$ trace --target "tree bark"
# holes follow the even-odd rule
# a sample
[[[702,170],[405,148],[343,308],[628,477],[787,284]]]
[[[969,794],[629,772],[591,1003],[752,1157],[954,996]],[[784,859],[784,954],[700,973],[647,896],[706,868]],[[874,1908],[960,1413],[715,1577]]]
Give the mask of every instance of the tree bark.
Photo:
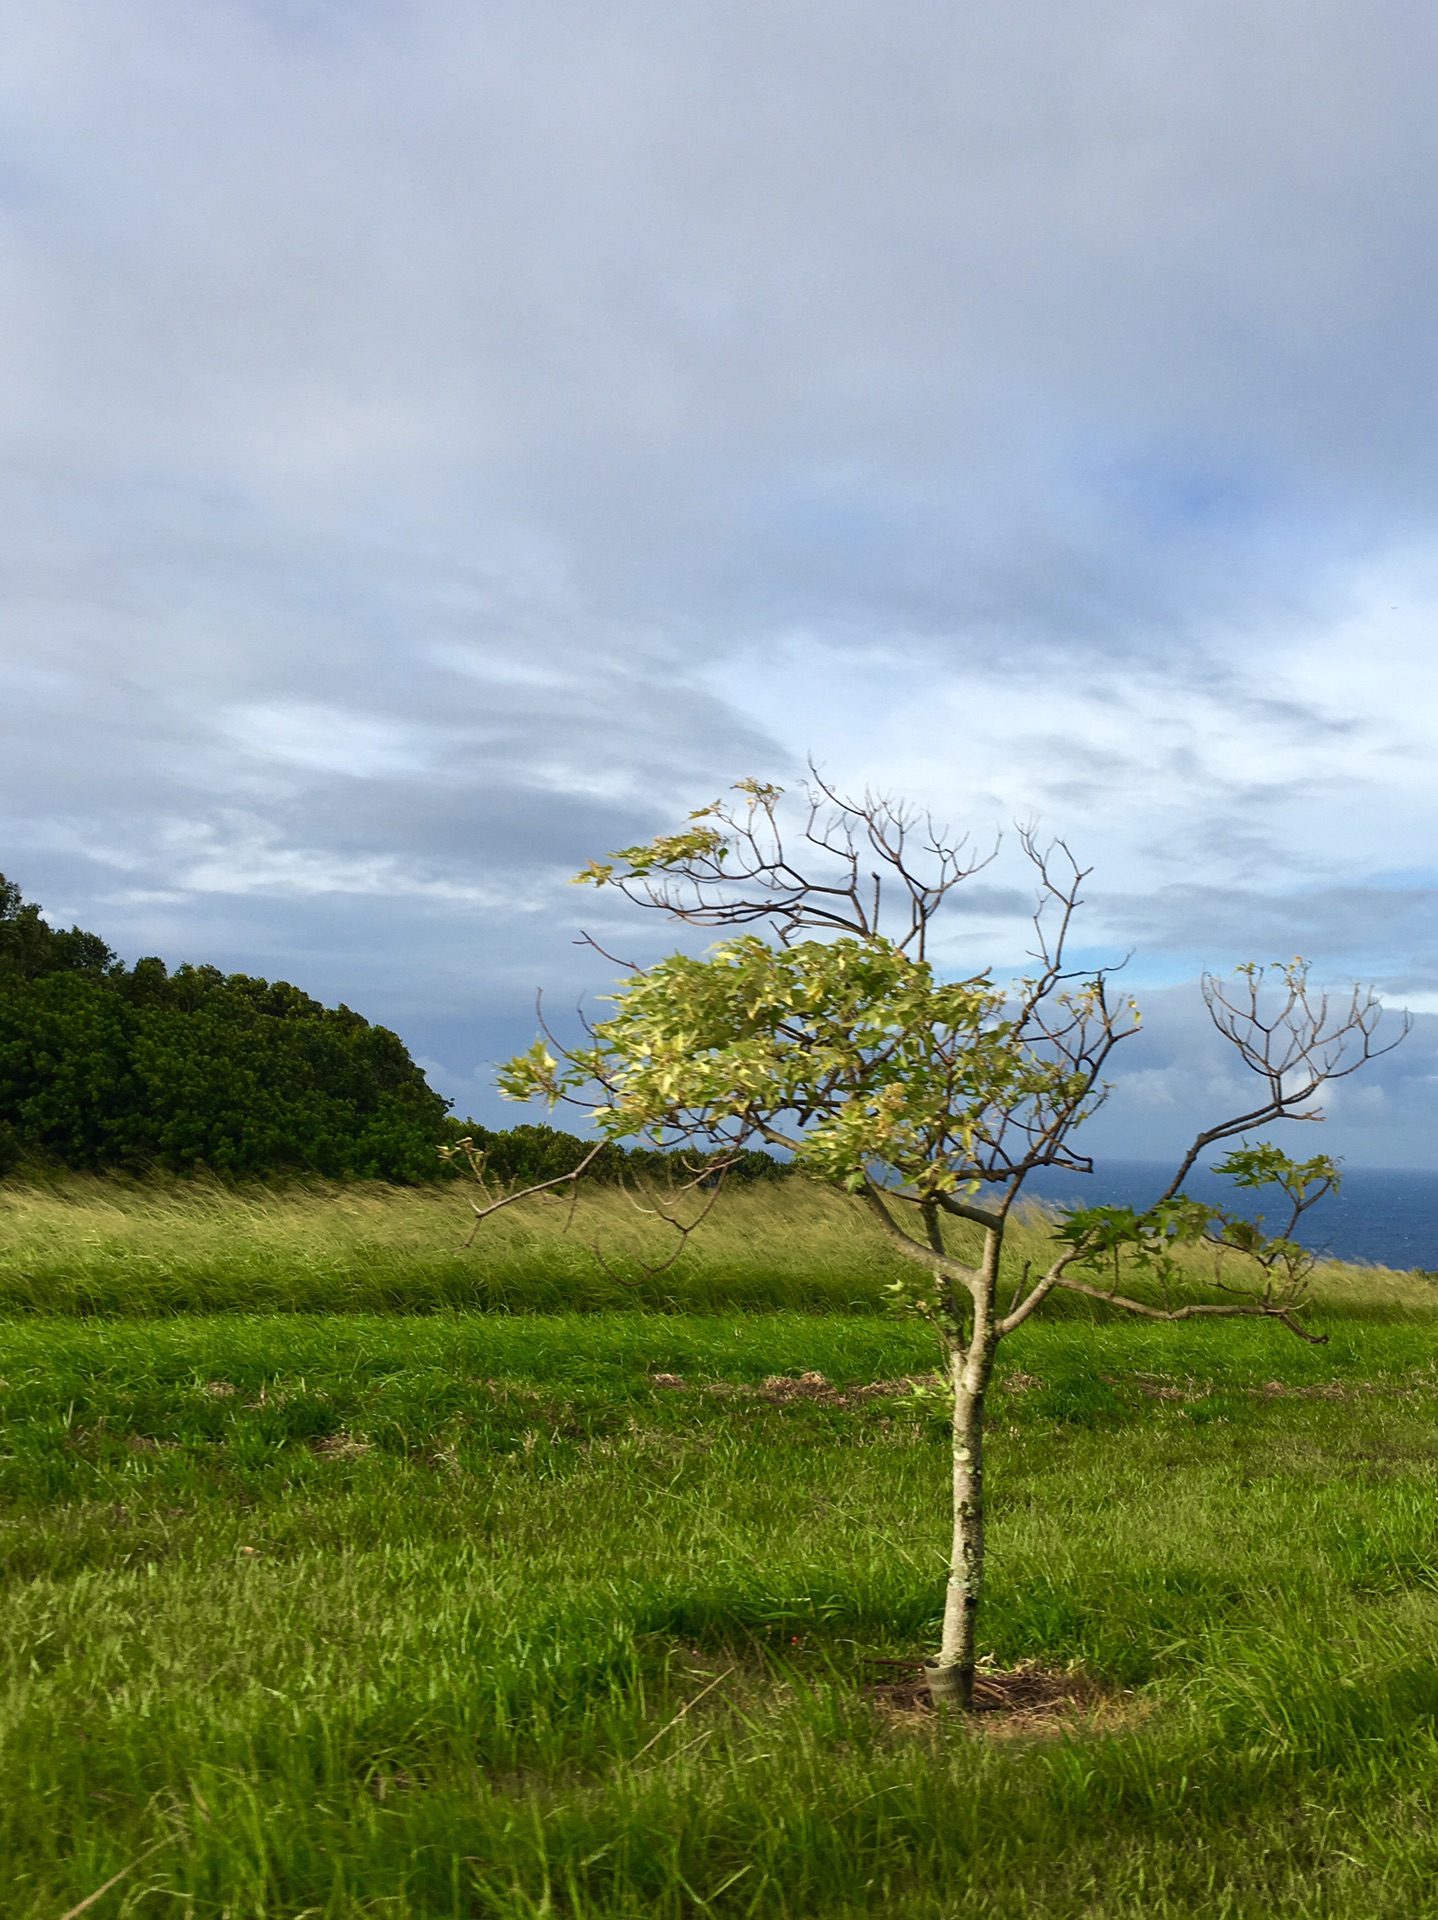
[[[966,1350],[955,1348],[950,1367],[954,1396],[952,1437],[953,1529],[941,1644],[938,1660],[927,1665],[929,1688],[935,1706],[972,1710],[977,1624],[984,1574],[984,1506],[983,1451],[985,1399],[997,1340],[992,1310],[997,1269],[997,1245],[986,1250],[982,1280],[974,1288],[973,1333]]]

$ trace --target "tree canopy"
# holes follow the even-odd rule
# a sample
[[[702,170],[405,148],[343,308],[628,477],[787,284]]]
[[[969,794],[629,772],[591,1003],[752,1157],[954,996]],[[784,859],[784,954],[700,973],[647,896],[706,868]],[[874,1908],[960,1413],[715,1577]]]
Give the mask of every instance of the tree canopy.
[[[292,985],[188,964],[171,971],[155,956],[126,967],[97,934],[54,928],[0,875],[0,1172],[27,1159],[81,1169],[162,1167],[182,1172],[202,1165],[229,1175],[289,1172],[411,1180],[433,1178],[448,1105],[427,1083],[398,1036],[343,1006],[330,1009]]]
[[[583,1162],[598,1181],[685,1178],[683,1157],[607,1143],[596,1159],[589,1142],[542,1123],[497,1130],[452,1119],[397,1035],[343,1006],[330,1009],[295,986],[199,965],[168,966],[153,956],[127,967],[99,935],[51,926],[15,884],[0,874],[0,1175],[26,1163],[87,1170],[206,1169],[228,1175],[308,1174],[414,1182],[455,1175],[438,1150],[466,1140],[500,1180],[525,1184],[565,1174]],[[771,1156],[754,1151],[730,1168],[730,1178],[766,1178],[784,1170]]]

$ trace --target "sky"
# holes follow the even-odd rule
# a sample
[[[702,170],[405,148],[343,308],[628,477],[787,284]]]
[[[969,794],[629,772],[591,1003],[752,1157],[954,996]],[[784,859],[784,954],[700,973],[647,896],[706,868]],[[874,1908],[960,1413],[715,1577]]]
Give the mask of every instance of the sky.
[[[1093,1137],[1121,1157],[1168,1151],[1240,1089],[1204,1031],[1199,973],[1303,953],[1323,980],[1365,979],[1417,1018],[1402,1048],[1334,1091],[1320,1144],[1358,1164],[1438,1167],[1438,125],[1438,11],[1415,0],[1009,0],[1001,7],[917,0],[250,0],[0,1],[0,866],[54,921],[96,929],[118,949],[285,978],[397,1029],[459,1110],[499,1123],[492,1063],[532,1036],[535,989],[565,1008],[611,978],[574,940],[599,921],[648,954],[669,937],[565,883],[588,858],[666,828],[745,774],[793,784],[810,755],[840,787],[895,792],[1003,849],[943,950],[953,967],[1022,964],[1026,884],[1012,823],[1065,837],[1088,868],[1082,955],[1120,958],[1149,1016]]]

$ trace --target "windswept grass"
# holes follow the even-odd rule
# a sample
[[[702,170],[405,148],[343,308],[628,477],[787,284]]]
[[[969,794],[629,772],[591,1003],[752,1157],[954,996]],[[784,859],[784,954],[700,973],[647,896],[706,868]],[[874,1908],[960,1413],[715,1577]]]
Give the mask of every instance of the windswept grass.
[[[677,1241],[665,1224],[639,1211],[644,1198],[601,1187],[587,1189],[573,1215],[561,1201],[531,1200],[486,1222],[466,1248],[472,1221],[463,1184],[406,1190],[377,1184],[278,1186],[67,1176],[48,1183],[0,1182],[0,1314],[159,1316],[198,1312],[425,1313],[449,1309],[518,1312],[645,1310],[726,1313],[741,1309],[870,1314],[882,1305],[885,1286],[909,1268],[891,1250],[868,1215],[845,1198],[802,1179],[759,1183],[725,1192],[701,1229],[662,1272],[646,1272],[673,1252]],[[1317,1295],[1331,1312],[1431,1314],[1438,1310],[1438,1288],[1422,1278],[1375,1269],[1328,1267],[1319,1276]],[[1025,1261],[1041,1266],[1047,1250],[1041,1215],[1035,1212],[1009,1236],[1006,1279],[1016,1283]],[[1101,1318],[1106,1312],[1071,1299],[1054,1301],[1046,1311]],[[965,1228],[952,1233],[956,1251],[965,1249]]]
[[[624,1263],[653,1228],[619,1194],[495,1222],[466,1253],[463,1191],[249,1189],[73,1180],[0,1193],[0,1567],[0,1915],[57,1920],[119,1874],[88,1914],[197,1920],[792,1920],[880,1914],[904,1920],[1264,1920],[1287,1913],[1365,1920],[1438,1914],[1438,1355],[1434,1288],[1415,1276],[1326,1268],[1314,1317],[1326,1347],[1257,1323],[1133,1324],[1080,1301],[1026,1326],[1003,1351],[988,1454],[993,1523],[985,1643],[996,1665],[1082,1671],[1095,1708],[1007,1736],[891,1710],[874,1686],[931,1647],[943,1585],[949,1466],[941,1404],[912,1392],[937,1358],[923,1327],[872,1311],[896,1267],[864,1215],[800,1182],[731,1193],[670,1273],[643,1284]],[[1041,1250],[1041,1221],[1014,1235],[1012,1280]]]
[[[69,1176],[48,1185],[0,1183],[0,1313],[163,1315],[192,1312],[593,1311],[632,1308],[719,1312],[749,1308],[872,1313],[895,1266],[867,1220],[834,1196],[806,1182],[762,1183],[728,1192],[674,1265],[650,1277],[643,1269],[668,1258],[676,1242],[668,1227],[637,1210],[636,1198],[608,1187],[587,1189],[572,1218],[563,1201],[533,1199],[484,1223],[473,1246],[465,1247],[473,1224],[466,1187],[458,1183],[421,1189],[368,1184],[273,1187]]]

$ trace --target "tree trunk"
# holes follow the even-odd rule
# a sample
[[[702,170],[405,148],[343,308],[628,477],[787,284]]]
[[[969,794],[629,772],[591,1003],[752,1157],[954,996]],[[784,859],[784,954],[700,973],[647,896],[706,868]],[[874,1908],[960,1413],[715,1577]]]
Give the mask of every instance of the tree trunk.
[[[966,1712],[972,1710],[977,1621],[984,1573],[983,1429],[986,1394],[996,1345],[992,1308],[997,1270],[997,1236],[993,1236],[984,1263],[983,1281],[974,1287],[974,1323],[967,1350],[954,1349],[950,1367],[954,1396],[952,1431],[953,1528],[941,1646],[938,1659],[926,1666],[930,1695],[936,1707],[956,1707]]]

